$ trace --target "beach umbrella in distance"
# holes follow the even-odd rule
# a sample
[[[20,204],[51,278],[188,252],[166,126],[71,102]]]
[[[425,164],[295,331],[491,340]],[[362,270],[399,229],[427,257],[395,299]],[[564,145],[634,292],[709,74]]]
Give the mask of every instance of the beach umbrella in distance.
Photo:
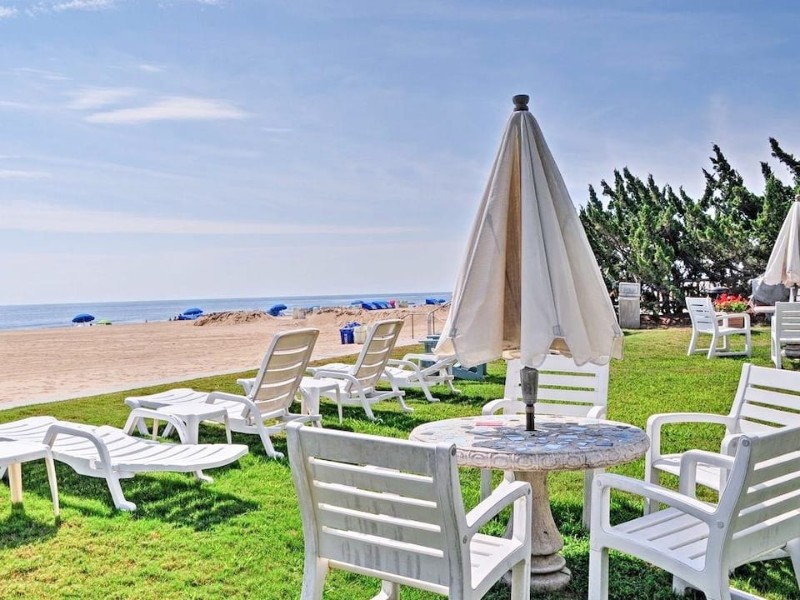
[[[781,284],[792,289],[791,298],[795,301],[797,287],[800,283],[800,194],[793,203],[783,223],[770,256],[763,278],[763,282],[769,285]]]
[[[464,366],[470,367],[500,358],[520,358],[523,366],[521,378],[526,410],[526,429],[533,432],[538,376],[537,368],[552,349],[570,357],[579,365],[587,363],[605,364],[612,358],[622,358],[623,337],[599,268],[566,187],[537,122],[528,110],[528,96],[514,96],[515,108],[507,124],[469,239],[465,257],[454,290],[450,312],[435,350],[438,355],[455,355]]]
[[[182,314],[189,316],[195,316],[199,315],[203,313],[203,310],[197,307],[193,307],[185,310]]]
[[[81,313],[72,318],[72,322],[77,324],[86,323],[93,321],[96,318],[92,315],[87,313]]]

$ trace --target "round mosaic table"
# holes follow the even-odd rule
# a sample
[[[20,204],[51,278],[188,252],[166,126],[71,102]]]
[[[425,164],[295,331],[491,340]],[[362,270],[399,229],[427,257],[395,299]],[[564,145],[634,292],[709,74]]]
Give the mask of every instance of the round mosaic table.
[[[548,472],[559,470],[583,470],[607,467],[631,461],[643,456],[649,446],[649,439],[643,430],[631,425],[611,421],[572,417],[536,416],[536,432],[525,432],[525,414],[458,418],[432,422],[417,427],[409,434],[412,440],[434,443],[447,442],[456,444],[459,465],[481,468],[514,471],[517,480],[530,482],[533,495],[531,586],[534,591],[549,591],[561,589],[568,584],[571,574],[559,552],[563,547],[563,539],[554,522],[550,506],[547,478]]]

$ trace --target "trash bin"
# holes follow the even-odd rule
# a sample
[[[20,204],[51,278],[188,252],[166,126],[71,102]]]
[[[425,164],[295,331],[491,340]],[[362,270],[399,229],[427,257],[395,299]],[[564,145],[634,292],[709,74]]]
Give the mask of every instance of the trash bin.
[[[354,330],[348,327],[344,327],[339,330],[340,332],[341,344],[354,344]]]
[[[367,327],[363,325],[359,325],[353,329],[354,341],[357,344],[362,344],[366,341],[367,331]]]

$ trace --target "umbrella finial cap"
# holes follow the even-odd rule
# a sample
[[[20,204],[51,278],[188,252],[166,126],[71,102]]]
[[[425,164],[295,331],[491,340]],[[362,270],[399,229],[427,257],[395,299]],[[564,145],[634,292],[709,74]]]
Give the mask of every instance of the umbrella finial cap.
[[[529,96],[527,95],[521,94],[513,96],[512,100],[514,104],[514,111],[528,111]]]

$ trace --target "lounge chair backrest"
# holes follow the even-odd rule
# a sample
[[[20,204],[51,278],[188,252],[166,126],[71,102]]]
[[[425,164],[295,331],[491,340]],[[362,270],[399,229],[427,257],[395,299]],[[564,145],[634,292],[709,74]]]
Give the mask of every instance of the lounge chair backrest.
[[[401,319],[390,319],[376,322],[370,325],[364,345],[352,371],[352,375],[358,380],[365,391],[369,392],[374,388],[383,373],[400,333],[403,323]],[[352,383],[348,383],[348,391],[352,387]]]
[[[716,563],[731,568],[751,560],[800,536],[800,432],[794,428],[786,428],[769,433],[749,434],[740,439],[735,461],[726,487],[720,498],[715,521],[719,526],[709,528],[708,552],[705,561],[720,561]]]
[[[587,416],[592,412],[592,417],[604,417],[607,404],[609,379],[609,365],[597,365],[589,363],[579,367],[574,362],[572,358],[556,355],[548,355],[539,368],[539,382],[536,407],[536,413],[546,415]],[[508,360],[504,398],[511,400],[522,400],[520,376],[521,360]],[[516,412],[509,406],[504,412]],[[603,407],[599,412],[595,407]]]
[[[736,419],[738,430],[733,433],[744,433],[770,431],[776,428],[800,426],[800,372],[788,371],[756,366],[745,362],[730,415]]]
[[[291,405],[311,357],[319,333],[318,329],[302,329],[275,334],[263,359],[249,396],[257,405],[262,413],[271,412]]]
[[[712,333],[716,330],[717,324],[716,313],[711,299],[706,297],[687,297],[686,302],[693,328],[699,332]]]
[[[454,446],[444,443],[436,445],[322,429],[289,426],[287,430],[288,451],[301,512],[306,550],[306,561],[331,560],[347,571],[394,581],[403,578],[413,581],[415,586],[446,594],[453,598],[464,598],[463,584],[470,581],[469,550],[461,541],[467,530]]]

